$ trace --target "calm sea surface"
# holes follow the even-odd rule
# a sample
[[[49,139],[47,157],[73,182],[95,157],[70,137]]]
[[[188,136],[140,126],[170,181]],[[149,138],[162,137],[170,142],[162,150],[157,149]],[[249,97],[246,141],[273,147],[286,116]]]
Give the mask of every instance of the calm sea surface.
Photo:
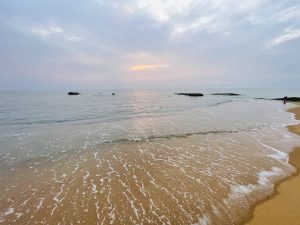
[[[285,105],[280,101],[258,100],[253,98],[273,98],[287,96],[300,96],[300,89],[250,89],[218,90],[201,90],[205,97],[190,97],[174,95],[175,92],[197,92],[197,90],[117,90],[83,91],[77,96],[69,96],[63,91],[0,91],[0,223],[8,224],[147,224],[239,224],[255,202],[271,193],[274,182],[291,174],[295,169],[288,164],[288,153],[295,146],[300,144],[299,138],[288,132],[285,126],[297,123],[292,114],[285,111],[294,105],[289,103]],[[241,93],[241,96],[221,96],[209,95],[216,92],[230,92]]]

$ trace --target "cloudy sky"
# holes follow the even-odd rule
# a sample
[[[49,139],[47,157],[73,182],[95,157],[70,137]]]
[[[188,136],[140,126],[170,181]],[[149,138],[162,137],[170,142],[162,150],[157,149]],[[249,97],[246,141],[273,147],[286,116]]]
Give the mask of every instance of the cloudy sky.
[[[231,0],[73,0],[0,0],[0,89],[54,89],[77,88],[186,88],[209,87],[299,87],[300,81],[300,4],[298,0],[245,0],[239,1]]]

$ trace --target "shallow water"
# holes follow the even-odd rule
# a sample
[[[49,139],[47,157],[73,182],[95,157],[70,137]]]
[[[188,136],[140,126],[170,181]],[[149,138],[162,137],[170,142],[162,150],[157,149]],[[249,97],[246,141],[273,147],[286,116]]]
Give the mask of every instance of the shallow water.
[[[253,100],[247,96],[231,97],[206,96],[201,98],[192,98],[174,95],[169,91],[125,91],[113,96],[109,93],[90,92],[81,96],[61,96],[61,93],[45,93],[38,96],[34,93],[26,93],[31,97],[18,93],[16,99],[3,101],[3,93],[1,104],[9,103],[1,112],[1,137],[0,204],[0,222],[4,224],[179,224],[238,224],[251,205],[271,192],[274,182],[291,174],[295,170],[287,163],[289,150],[300,143],[296,136],[288,132],[285,126],[297,122],[284,110],[292,105],[284,105],[280,102]]]

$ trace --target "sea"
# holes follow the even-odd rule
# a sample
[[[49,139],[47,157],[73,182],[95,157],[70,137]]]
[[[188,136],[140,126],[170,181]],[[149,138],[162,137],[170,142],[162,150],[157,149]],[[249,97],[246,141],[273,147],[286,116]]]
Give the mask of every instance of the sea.
[[[288,163],[289,155],[293,148],[300,145],[300,138],[288,131],[287,126],[300,123],[287,110],[296,105],[268,99],[287,96],[300,96],[300,89],[222,89],[180,90],[113,90],[80,90],[80,95],[69,96],[66,91],[0,91],[0,224],[178,224],[197,224],[201,225],[218,224],[240,224],[245,220],[254,204],[272,194],[275,183],[293,174],[296,170]],[[202,92],[204,97],[192,97],[173,94],[180,92]],[[212,93],[239,92],[239,96],[212,95]]]

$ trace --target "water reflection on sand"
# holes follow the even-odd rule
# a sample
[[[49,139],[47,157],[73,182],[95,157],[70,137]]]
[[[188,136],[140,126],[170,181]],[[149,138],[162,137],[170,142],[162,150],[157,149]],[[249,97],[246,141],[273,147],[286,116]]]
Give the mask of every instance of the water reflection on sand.
[[[28,161],[12,166],[1,169],[0,176],[1,181],[0,192],[0,223],[5,224],[196,224],[237,224],[245,215],[249,207],[256,201],[272,191],[272,187],[274,180],[282,178],[293,172],[293,168],[286,163],[287,154],[271,149],[283,141],[281,133],[267,128],[261,131],[212,134],[197,134],[184,137],[159,138],[140,141],[123,141],[101,144],[89,149],[63,153],[55,156]],[[263,140],[264,133],[268,138]]]

